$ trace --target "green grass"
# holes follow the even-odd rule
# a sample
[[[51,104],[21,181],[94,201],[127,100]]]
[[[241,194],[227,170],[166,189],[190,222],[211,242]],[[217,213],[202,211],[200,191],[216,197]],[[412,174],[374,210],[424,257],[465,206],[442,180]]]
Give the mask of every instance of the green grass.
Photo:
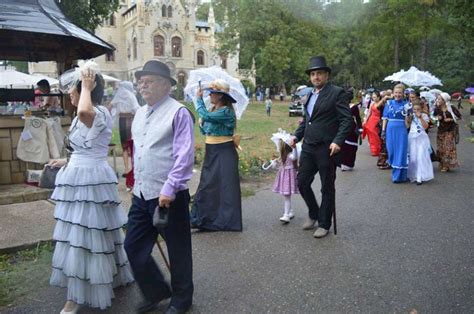
[[[9,254],[0,255],[0,309],[4,306],[8,306],[16,300],[27,295],[39,287],[47,286],[49,280],[53,248],[49,242],[45,244],[39,244],[35,249],[31,249]]]
[[[111,143],[115,144],[118,147],[116,148],[118,151],[119,147],[121,151],[121,145],[119,131],[118,127],[114,128],[113,127],[112,134]]]
[[[252,196],[254,196],[256,193],[255,189],[252,187],[247,187],[244,183],[241,188],[241,197],[244,198]]]

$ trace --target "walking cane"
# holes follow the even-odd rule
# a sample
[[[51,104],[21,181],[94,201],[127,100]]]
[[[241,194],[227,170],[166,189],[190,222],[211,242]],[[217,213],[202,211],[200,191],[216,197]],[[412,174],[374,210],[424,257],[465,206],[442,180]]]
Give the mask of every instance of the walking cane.
[[[166,266],[167,266],[168,271],[171,272],[170,270],[170,266],[168,261],[160,244],[159,240],[159,236],[158,235],[156,242],[158,248],[164,261]]]
[[[337,226],[336,213],[336,209],[334,206],[333,216],[334,234],[337,235]]]

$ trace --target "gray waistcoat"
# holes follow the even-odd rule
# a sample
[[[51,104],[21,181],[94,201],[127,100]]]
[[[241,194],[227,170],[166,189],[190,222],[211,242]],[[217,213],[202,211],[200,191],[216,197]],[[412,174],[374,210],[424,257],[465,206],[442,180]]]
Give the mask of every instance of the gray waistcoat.
[[[141,192],[146,200],[159,197],[160,192],[174,164],[173,151],[173,139],[174,135],[173,126],[173,121],[177,111],[184,106],[170,97],[166,102],[158,106],[152,114],[147,118],[146,115],[148,106],[143,106],[136,112],[132,126],[132,137],[134,141],[134,171],[135,183],[133,193],[139,197]]]

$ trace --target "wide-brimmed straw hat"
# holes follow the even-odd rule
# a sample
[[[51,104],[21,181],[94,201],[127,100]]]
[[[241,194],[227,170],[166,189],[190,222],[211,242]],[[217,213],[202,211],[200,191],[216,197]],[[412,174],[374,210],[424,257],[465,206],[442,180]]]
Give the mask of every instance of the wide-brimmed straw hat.
[[[236,100],[229,94],[230,90],[230,86],[225,80],[221,79],[217,79],[217,80],[212,81],[206,89],[209,93],[213,94],[211,93],[221,94],[228,98],[231,102],[232,103],[236,103]]]
[[[135,76],[138,81],[142,75],[155,75],[160,76],[166,78],[170,81],[173,86],[177,84],[176,80],[171,77],[171,75],[169,67],[164,63],[157,60],[151,60],[147,62],[146,62],[142,70],[138,71],[135,72]]]

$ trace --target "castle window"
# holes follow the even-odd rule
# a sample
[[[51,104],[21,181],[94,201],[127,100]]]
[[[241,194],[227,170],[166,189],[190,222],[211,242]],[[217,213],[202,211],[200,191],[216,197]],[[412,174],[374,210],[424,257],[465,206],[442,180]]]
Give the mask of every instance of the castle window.
[[[132,49],[132,54],[133,60],[136,60],[137,58],[137,38],[135,37],[133,38]]]
[[[166,17],[167,15],[167,9],[165,5],[163,5],[162,8],[162,17]]]
[[[106,53],[105,60],[106,58],[106,62],[114,62],[115,60],[115,51],[110,52]]]
[[[227,56],[220,56],[221,60],[221,66],[223,69],[227,69]]]
[[[182,43],[181,38],[177,37],[173,37],[172,40],[172,57],[182,57]]]
[[[198,50],[200,51],[197,51],[197,65],[204,65],[204,52],[202,50]]]
[[[154,55],[157,56],[164,56],[164,37],[160,35],[156,35],[155,37],[154,35]]]
[[[186,84],[186,74],[184,72],[180,72],[178,75],[178,84],[181,86],[185,86]]]
[[[171,18],[173,14],[172,10],[173,11],[171,4],[169,7],[168,5],[168,17]]]

